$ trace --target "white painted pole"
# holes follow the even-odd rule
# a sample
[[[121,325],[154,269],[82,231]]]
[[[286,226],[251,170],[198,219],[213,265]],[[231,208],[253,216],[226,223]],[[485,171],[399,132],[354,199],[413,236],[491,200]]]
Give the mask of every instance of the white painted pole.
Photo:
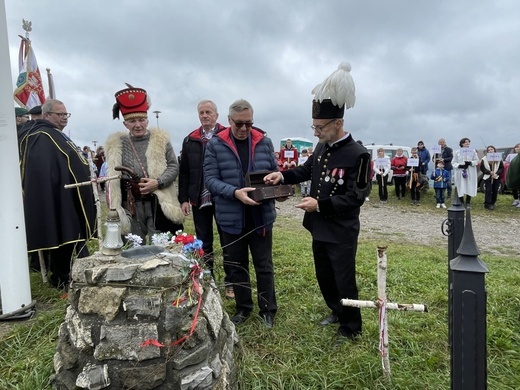
[[[13,91],[14,85],[11,75],[10,57],[8,39],[5,0],[0,0],[0,85],[5,86],[0,89],[0,155],[5,165],[3,171],[7,176],[0,192],[0,247],[2,251],[0,258],[0,287],[2,306],[2,316],[14,312],[32,303],[24,217],[17,141],[17,134],[15,121]]]

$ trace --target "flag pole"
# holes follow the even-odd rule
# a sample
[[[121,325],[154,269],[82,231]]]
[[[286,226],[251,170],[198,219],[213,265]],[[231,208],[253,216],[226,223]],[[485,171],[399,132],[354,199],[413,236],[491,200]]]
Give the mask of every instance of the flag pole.
[[[49,97],[49,98],[54,99],[56,98],[55,91],[55,89],[53,79],[53,75],[51,74],[51,70],[50,68],[46,68],[48,81]]]
[[[0,246],[2,250],[2,256],[0,256],[0,281],[2,312],[0,320],[31,317],[34,312],[33,307],[36,303],[31,297],[28,259],[22,196],[21,179],[19,174],[13,174],[8,184],[0,193],[0,204],[4,206],[2,213],[2,223],[0,227]],[[19,158],[15,117],[13,111],[13,97],[8,88],[0,88],[0,129],[2,133],[0,140],[0,154],[5,160],[6,170],[10,172],[19,172],[18,162]],[[12,85],[11,70],[5,6],[5,0],[0,0],[0,53],[0,85]]]

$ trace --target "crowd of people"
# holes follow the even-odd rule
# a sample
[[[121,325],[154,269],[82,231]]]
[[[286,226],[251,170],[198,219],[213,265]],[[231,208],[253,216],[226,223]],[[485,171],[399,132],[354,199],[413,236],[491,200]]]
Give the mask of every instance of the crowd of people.
[[[196,106],[200,125],[186,134],[179,159],[175,155],[167,130],[149,127],[148,113],[151,103],[146,90],[130,86],[115,93],[114,120],[122,115],[124,130],[110,135],[104,145],[92,151],[87,147],[80,149],[63,132],[70,116],[63,102],[49,98],[40,109],[40,114],[17,108],[16,113],[29,253],[43,251],[48,254],[53,286],[62,287],[69,283],[71,264],[74,258],[89,255],[84,245],[96,232],[92,186],[81,186],[66,190],[63,185],[89,181],[93,170],[98,177],[121,175],[119,179],[100,184],[102,190],[106,189],[109,208],[118,211],[123,235],[130,233],[140,236],[148,244],[155,233],[182,231],[185,217],[192,215],[196,234],[203,244],[203,265],[215,278],[214,225],[217,230],[223,257],[225,296],[235,301],[235,314],[230,318],[235,325],[240,325],[250,317],[255,305],[249,265],[251,259],[256,278],[256,301],[259,316],[267,328],[273,328],[278,311],[272,250],[274,222],[276,218],[275,201],[284,201],[267,196],[261,200],[254,200],[249,194],[256,189],[246,184],[248,175],[262,171],[264,186],[300,185],[302,198],[296,207],[305,211],[303,226],[310,232],[317,283],[330,313],[320,321],[320,325],[338,324],[339,339],[354,339],[362,333],[361,309],[340,305],[341,298],[357,299],[356,260],[360,209],[370,193],[372,174],[376,179],[381,203],[388,202],[388,175],[393,172],[396,199],[405,199],[409,191],[412,205],[420,206],[421,190],[430,177],[433,182],[437,208],[446,208],[446,198],[451,196],[452,174],[461,200],[469,207],[477,189],[477,168],[483,172],[486,189],[485,206],[493,210],[503,165],[493,154],[497,149],[488,146],[486,156],[480,161],[468,138],[463,138],[455,152],[440,138],[438,153],[430,153],[421,140],[407,157],[400,148],[391,160],[380,147],[373,162],[370,154],[344,127],[344,112],[355,105],[354,83],[350,74],[350,64],[342,63],[335,72],[313,90],[312,111],[312,130],[318,142],[315,150],[308,148],[298,151],[289,138],[278,152],[265,131],[254,125],[254,107],[241,98],[230,105],[227,115],[227,125],[220,124],[217,106],[210,100],[203,100]],[[431,174],[428,169],[431,160],[435,164]],[[510,154],[505,161],[512,161],[514,156]],[[516,192],[515,205],[520,206]],[[520,153],[520,143],[514,152]]]
[[[479,177],[483,181],[485,190],[484,203],[484,208],[488,210],[494,210],[500,189],[504,182],[505,167],[509,165],[520,152],[520,143],[515,145],[512,151],[506,156],[502,156],[493,145],[489,145],[486,149],[483,156],[479,157],[477,151],[471,147],[471,140],[465,136],[459,142],[459,149],[454,150],[447,146],[445,139],[439,139],[436,153],[432,153],[426,148],[423,141],[419,141],[416,147],[411,148],[411,156],[405,156],[402,149],[398,148],[394,157],[386,157],[384,148],[378,148],[377,157],[372,161],[373,172],[378,188],[379,201],[386,204],[388,200],[388,176],[391,169],[393,176],[395,196],[397,200],[404,199],[409,191],[412,206],[420,206],[420,200],[423,189],[429,187],[429,179],[433,184],[434,194],[436,201],[436,208],[446,208],[446,199],[451,199],[453,183],[457,189],[457,193],[463,205],[467,208],[471,208],[471,199],[476,196],[479,185]],[[512,206],[520,208],[518,189],[512,189],[513,199]],[[430,172],[429,167],[430,160],[434,167]]]

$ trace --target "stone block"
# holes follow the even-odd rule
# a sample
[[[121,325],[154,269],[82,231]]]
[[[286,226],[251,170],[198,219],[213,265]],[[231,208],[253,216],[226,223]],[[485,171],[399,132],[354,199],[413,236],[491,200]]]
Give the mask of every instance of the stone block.
[[[160,357],[161,353],[160,348],[152,345],[141,347],[142,343],[148,340],[158,340],[158,332],[156,324],[149,323],[134,325],[102,325],[100,333],[100,343],[95,347],[94,354],[94,358],[100,360],[116,359],[121,360],[132,360],[141,361]]]
[[[134,389],[145,390],[154,389],[163,383],[166,378],[166,365],[165,361],[158,364],[146,365],[140,365],[136,367],[120,368],[117,370],[121,381],[127,389]]]
[[[217,295],[214,290],[210,288],[207,292],[202,308],[202,312],[208,321],[209,325],[210,334],[213,339],[216,339],[220,331],[221,326],[223,317],[222,305],[220,295]]]
[[[175,306],[171,303],[174,302],[173,294],[170,294],[165,298],[165,302],[167,302],[165,309],[165,317],[164,326],[166,331],[174,334],[178,332],[181,328],[186,327],[186,325],[191,326],[192,317],[192,313],[196,305],[196,301],[191,301],[187,300]]]
[[[155,319],[159,318],[161,310],[161,305],[162,301],[160,292],[152,295],[133,295],[126,297],[123,301],[123,306],[127,313],[127,318],[137,320],[140,318],[151,319]]]
[[[111,321],[115,319],[119,311],[123,297],[126,292],[126,288],[104,286],[106,287],[85,287],[81,289],[78,307],[78,311],[83,314],[97,314],[104,317],[107,321]]]
[[[181,375],[181,390],[202,389],[209,389],[212,383],[212,370],[208,366],[204,366],[196,370],[189,370],[185,375]]]
[[[192,365],[199,364],[206,361],[210,352],[213,350],[213,344],[207,338],[192,348],[186,349],[186,345],[187,344],[183,345],[183,349],[179,350],[174,356],[172,362],[175,369],[179,370]]]
[[[160,266],[166,266],[170,265],[170,262],[160,259],[153,259],[145,262],[141,265],[138,267],[140,271],[146,271],[154,269]]]
[[[131,279],[134,275],[138,267],[137,264],[123,265],[119,265],[108,267],[105,273],[105,282],[111,282],[126,281]]]
[[[76,386],[87,389],[92,390],[99,390],[110,386],[110,379],[108,373],[108,365],[101,365],[87,364],[83,369],[83,370],[78,376],[76,380]]]
[[[69,305],[66,312],[65,321],[67,328],[68,334],[72,343],[74,347],[82,351],[87,351],[91,349],[94,345],[92,338],[92,327],[86,323],[81,320],[77,312],[73,310]]]

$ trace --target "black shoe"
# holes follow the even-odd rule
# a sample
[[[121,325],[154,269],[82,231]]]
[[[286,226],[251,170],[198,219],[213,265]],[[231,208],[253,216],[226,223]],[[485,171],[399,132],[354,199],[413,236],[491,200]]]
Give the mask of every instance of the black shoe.
[[[237,312],[231,319],[232,322],[236,325],[242,324],[242,323],[246,321],[250,314],[250,312],[241,311],[237,311]]]
[[[324,326],[336,323],[340,320],[339,319],[336,315],[332,314],[329,315],[329,316],[323,319],[320,323],[320,325]]]
[[[490,210],[494,210],[495,209],[495,205],[489,205],[488,208]]]
[[[274,326],[274,316],[270,313],[265,313],[260,315],[260,317],[263,319],[265,327],[268,329],[272,329]]]
[[[353,332],[347,328],[342,326],[340,326],[337,334],[343,338],[345,338],[349,340],[354,340],[359,337],[360,337],[362,333],[360,332]]]

